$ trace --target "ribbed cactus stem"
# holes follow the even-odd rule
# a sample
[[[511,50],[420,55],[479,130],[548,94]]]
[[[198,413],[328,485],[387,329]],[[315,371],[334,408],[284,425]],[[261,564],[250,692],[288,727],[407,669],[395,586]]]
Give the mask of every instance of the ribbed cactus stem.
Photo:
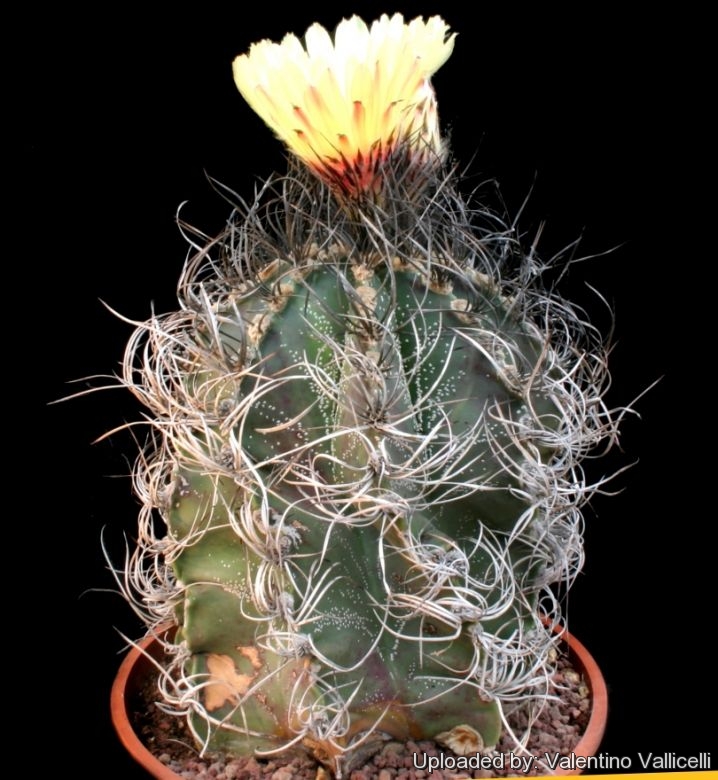
[[[455,191],[451,177],[435,176],[419,194],[388,161],[382,199],[346,208],[322,181],[299,169],[268,185],[252,206],[237,209],[225,232],[189,261],[180,283],[180,310],[141,326],[127,347],[125,381],[154,414],[155,453],[140,459],[137,484],[146,505],[129,590],[136,588],[151,626],[173,614],[179,627],[164,685],[166,701],[188,716],[203,748],[243,754],[306,750],[341,775],[386,738],[436,738],[465,753],[491,749],[499,739],[506,703],[543,698],[547,690],[553,625],[561,618],[554,583],[570,583],[582,562],[580,506],[591,491],[576,464],[598,441],[615,436],[615,423],[601,400],[607,380],[602,342],[567,304],[524,280],[531,270],[512,233],[488,212],[472,211]],[[154,509],[163,517],[167,532],[155,535]]]

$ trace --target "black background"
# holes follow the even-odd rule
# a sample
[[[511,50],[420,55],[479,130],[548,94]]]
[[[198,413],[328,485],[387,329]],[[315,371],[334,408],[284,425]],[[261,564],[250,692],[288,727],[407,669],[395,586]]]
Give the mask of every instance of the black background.
[[[93,439],[142,415],[127,392],[112,388],[54,406],[47,403],[88,386],[73,379],[116,372],[131,327],[108,312],[101,302],[133,321],[173,308],[175,284],[187,250],[173,222],[181,201],[184,218],[212,233],[222,225],[229,207],[210,189],[205,172],[248,197],[259,179],[284,167],[283,150],[234,89],[230,62],[254,40],[302,31],[315,19],[329,26],[356,11],[369,19],[386,10],[413,15],[440,13],[459,34],[453,56],[434,78],[442,121],[457,157],[471,165],[472,183],[496,177],[511,214],[534,189],[521,221],[528,241],[543,220],[542,254],[550,256],[582,234],[581,254],[608,254],[573,267],[562,290],[588,302],[587,283],[601,290],[615,313],[612,404],[628,404],[657,380],[622,426],[621,449],[589,467],[594,477],[633,463],[611,486],[619,495],[597,497],[586,513],[586,566],[569,598],[569,627],[593,652],[608,681],[611,711],[603,752],[622,757],[653,751],[695,755],[708,749],[717,689],[708,629],[715,625],[715,543],[711,444],[714,418],[708,347],[711,315],[703,272],[713,261],[710,233],[696,216],[703,196],[691,176],[704,163],[698,147],[701,97],[695,77],[700,21],[654,16],[631,20],[608,9],[561,12],[546,7],[463,10],[453,1],[440,3],[354,4],[326,13],[298,4],[287,12],[265,3],[249,11],[213,9],[211,4],[155,17],[121,6],[26,20],[14,84],[18,87],[20,144],[7,150],[11,167],[18,164],[19,248],[7,265],[19,279],[6,292],[10,308],[20,302],[23,313],[8,335],[20,355],[8,368],[10,386],[29,375],[28,390],[14,389],[19,406],[10,407],[10,429],[23,422],[16,473],[24,497],[13,514],[22,540],[5,555],[27,562],[17,583],[18,626],[31,625],[32,641],[13,633],[17,668],[33,657],[28,717],[46,741],[83,745],[73,776],[96,777],[95,757],[109,760],[102,777],[143,777],[117,744],[108,716],[108,691],[124,645],[117,629],[136,637],[141,629],[114,588],[101,551],[100,533],[120,564],[125,535],[131,543],[138,508],[127,476],[136,448],[127,432],[93,445]],[[711,697],[707,721],[695,709],[705,694]],[[25,424],[28,393],[34,402],[29,437]]]

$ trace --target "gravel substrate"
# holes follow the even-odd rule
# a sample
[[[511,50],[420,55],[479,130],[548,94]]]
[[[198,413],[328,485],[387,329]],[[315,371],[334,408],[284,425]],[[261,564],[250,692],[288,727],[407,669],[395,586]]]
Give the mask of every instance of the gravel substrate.
[[[418,780],[422,778],[441,780],[551,774],[538,760],[531,761],[529,754],[543,759],[545,755],[569,755],[585,730],[590,712],[590,700],[586,684],[565,658],[559,658],[554,679],[560,698],[547,704],[532,727],[528,743],[528,751],[518,750],[508,735],[503,736],[493,756],[483,757],[484,762],[491,762],[491,768],[475,768],[480,757],[473,755],[461,760],[449,750],[432,741],[389,742],[363,766],[350,772],[345,780]],[[154,681],[150,680],[134,708],[134,721],[137,732],[153,754],[179,776],[188,780],[253,780],[260,777],[269,780],[332,780],[332,774],[316,762],[304,756],[284,757],[262,760],[253,758],[230,759],[220,756],[200,757],[192,746],[192,741],[184,720],[166,715],[154,704],[155,694]],[[507,717],[515,734],[523,734],[528,722],[525,713],[515,712]],[[473,762],[466,765],[466,758]]]

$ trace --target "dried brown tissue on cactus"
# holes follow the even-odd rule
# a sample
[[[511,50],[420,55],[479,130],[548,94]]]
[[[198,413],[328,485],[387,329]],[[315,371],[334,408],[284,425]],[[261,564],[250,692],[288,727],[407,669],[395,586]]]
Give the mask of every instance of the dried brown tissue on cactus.
[[[439,16],[407,22],[399,14],[367,24],[356,17],[340,22],[333,36],[316,24],[303,37],[256,43],[233,63],[236,86],[289,150],[288,172],[270,177],[253,203],[238,202],[224,231],[190,257],[178,283],[179,310],[151,318],[136,329],[125,352],[123,384],[148,408],[152,442],[138,458],[134,483],[142,502],[137,549],[120,577],[121,587],[151,631],[170,620],[178,627],[160,683],[164,707],[187,719],[200,751],[263,756],[306,751],[341,777],[388,739],[434,739],[465,755],[493,750],[514,708],[535,712],[552,692],[550,678],[563,597],[583,563],[581,508],[598,486],[587,482],[579,465],[586,455],[614,442],[623,409],[610,410],[603,400],[608,383],[605,342],[579,309],[543,286],[533,256],[523,252],[516,232],[489,208],[466,198],[440,129],[431,76],[449,58],[456,38]]]

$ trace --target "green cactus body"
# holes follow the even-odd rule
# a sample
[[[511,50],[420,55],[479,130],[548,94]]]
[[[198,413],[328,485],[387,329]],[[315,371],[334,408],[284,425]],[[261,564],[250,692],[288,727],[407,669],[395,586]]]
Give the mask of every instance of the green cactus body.
[[[231,261],[221,274],[205,249],[189,267],[182,283],[183,311],[148,323],[130,344],[128,367],[142,355],[144,380],[131,385],[156,412],[162,444],[146,475],[148,503],[165,517],[167,537],[145,539],[147,551],[160,547],[176,594],[170,601],[179,627],[175,642],[176,703],[182,702],[200,742],[209,750],[264,754],[292,749],[307,749],[339,774],[385,738],[438,738],[455,747],[460,732],[469,752],[491,749],[500,737],[502,697],[510,701],[517,690],[541,692],[551,638],[538,608],[549,583],[564,576],[575,507],[549,504],[539,487],[552,478],[557,458],[565,456],[566,410],[561,388],[576,369],[563,367],[545,332],[522,314],[526,308],[468,261],[489,239],[467,239],[462,260],[407,249],[393,240],[388,253],[366,248],[366,227],[343,211],[341,241],[310,215],[300,233],[306,240],[290,251],[292,236],[275,235],[271,260],[262,243],[240,257],[232,247],[255,241],[256,221],[237,218],[212,248]],[[331,194],[314,179],[301,182],[325,208]],[[301,211],[285,193],[286,209]],[[141,349],[143,332],[152,348]]]

